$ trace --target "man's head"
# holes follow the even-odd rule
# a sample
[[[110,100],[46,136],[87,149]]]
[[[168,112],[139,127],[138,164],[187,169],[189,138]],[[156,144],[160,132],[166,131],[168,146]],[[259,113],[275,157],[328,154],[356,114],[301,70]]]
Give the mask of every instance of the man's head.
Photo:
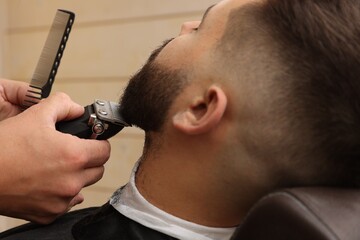
[[[360,69],[360,28],[356,24],[360,15],[360,1],[333,0],[329,1],[317,0],[292,1],[286,0],[253,1],[239,0],[225,0],[208,9],[201,24],[194,22],[184,24],[180,35],[159,49],[140,72],[131,81],[122,99],[123,113],[126,120],[145,129],[148,138],[158,138],[162,141],[178,141],[177,148],[193,146],[200,152],[204,144],[204,158],[208,158],[207,152],[217,159],[220,174],[221,169],[237,178],[236,173],[248,168],[259,171],[250,174],[273,180],[276,186],[317,184],[340,185],[359,185],[358,179],[348,172],[356,171],[360,154],[360,134],[357,129],[360,122],[360,85],[357,80]]]

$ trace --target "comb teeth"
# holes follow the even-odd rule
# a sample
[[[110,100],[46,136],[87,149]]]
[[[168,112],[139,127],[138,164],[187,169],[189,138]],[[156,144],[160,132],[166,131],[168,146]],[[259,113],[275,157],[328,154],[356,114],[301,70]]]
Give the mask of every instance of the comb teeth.
[[[28,88],[27,93],[25,96],[22,106],[23,110],[24,110],[38,103],[42,98],[42,89],[38,87],[31,85],[29,85],[29,90]]]

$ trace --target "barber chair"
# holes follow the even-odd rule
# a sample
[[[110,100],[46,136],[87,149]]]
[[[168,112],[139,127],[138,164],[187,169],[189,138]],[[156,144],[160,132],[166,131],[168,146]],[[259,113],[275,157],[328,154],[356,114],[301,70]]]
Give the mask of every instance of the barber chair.
[[[334,240],[360,240],[360,189],[314,188],[294,188],[283,190],[269,194],[256,203],[230,240]]]

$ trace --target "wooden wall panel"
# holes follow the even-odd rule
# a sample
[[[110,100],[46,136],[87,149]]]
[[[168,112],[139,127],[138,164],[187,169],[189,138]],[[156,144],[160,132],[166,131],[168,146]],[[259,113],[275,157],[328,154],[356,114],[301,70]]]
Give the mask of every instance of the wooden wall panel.
[[[145,22],[135,22],[117,25],[110,25],[87,27],[85,28],[79,27],[75,24],[69,38],[59,70],[57,77],[71,78],[90,77],[103,77],[126,76],[133,74],[145,61],[152,50],[158,46],[166,39],[176,37],[180,30],[181,23],[190,19],[199,19],[197,15],[190,16],[171,18],[167,20],[160,20],[156,19]],[[9,74],[17,79],[30,79],[47,36],[48,28],[42,31],[26,32],[19,33],[19,32],[9,34],[9,50],[11,53],[7,67]],[[24,44],[25,39],[30,44]]]
[[[46,25],[47,21],[52,20],[55,9],[65,9],[73,11],[77,14],[78,18],[76,21],[83,23],[92,22],[100,23],[103,21],[110,21],[129,20],[137,18],[140,21],[146,22],[142,18],[160,15],[167,17],[171,17],[176,14],[191,13],[196,12],[200,14],[211,4],[216,3],[216,0],[183,0],[179,1],[175,0],[103,0],[80,0],[76,1],[70,0],[54,0],[50,1],[44,0],[11,0],[8,7],[15,12],[9,16],[10,28],[39,27]]]

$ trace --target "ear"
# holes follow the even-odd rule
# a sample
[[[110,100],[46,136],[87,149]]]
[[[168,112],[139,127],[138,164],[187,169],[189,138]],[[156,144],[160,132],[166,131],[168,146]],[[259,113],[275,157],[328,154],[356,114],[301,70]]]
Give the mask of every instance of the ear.
[[[195,99],[193,103],[184,111],[176,113],[173,119],[173,126],[177,129],[190,135],[201,134],[211,130],[213,128],[218,125],[222,118],[226,109],[227,103],[227,98],[223,90],[219,86],[212,85],[207,91],[203,98]]]

